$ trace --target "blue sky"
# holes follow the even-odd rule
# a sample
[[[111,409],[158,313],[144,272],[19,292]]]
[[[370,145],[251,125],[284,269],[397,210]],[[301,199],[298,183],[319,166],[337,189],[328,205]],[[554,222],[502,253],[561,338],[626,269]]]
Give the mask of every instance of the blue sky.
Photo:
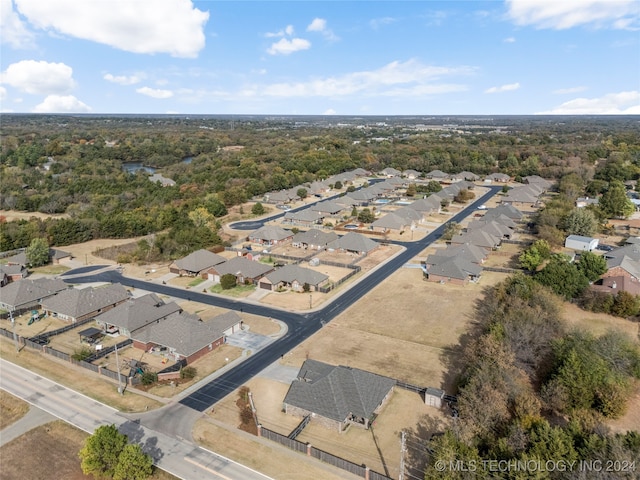
[[[640,114],[640,0],[344,1],[46,0],[0,0],[0,107],[3,112],[147,114],[416,115],[579,114]]]

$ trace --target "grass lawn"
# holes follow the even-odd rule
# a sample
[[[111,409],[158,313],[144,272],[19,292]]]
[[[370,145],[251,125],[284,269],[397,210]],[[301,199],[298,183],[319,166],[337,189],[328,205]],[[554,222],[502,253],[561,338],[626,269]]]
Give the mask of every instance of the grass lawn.
[[[34,268],[32,273],[36,273],[48,275],[59,275],[71,269],[67,266],[61,265],[46,265],[40,267]]]
[[[0,430],[2,430],[22,417],[29,411],[29,405],[22,400],[0,389]]]
[[[209,289],[211,293],[219,294],[234,297],[245,297],[252,293],[256,289],[256,285],[238,285],[233,288],[224,290],[220,284],[216,284]]]
[[[206,280],[200,277],[199,277],[188,283],[189,288],[190,287],[194,287],[200,284]]]

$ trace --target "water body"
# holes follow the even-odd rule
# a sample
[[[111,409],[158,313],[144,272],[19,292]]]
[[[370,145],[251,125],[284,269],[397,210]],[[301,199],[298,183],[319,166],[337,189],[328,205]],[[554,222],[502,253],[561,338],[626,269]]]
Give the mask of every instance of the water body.
[[[128,162],[122,164],[122,169],[126,172],[131,174],[135,174],[139,171],[143,171],[149,174],[154,174],[158,170],[150,166],[146,166],[141,162]]]
[[[189,156],[190,157],[185,157],[182,161],[183,164],[189,164],[193,161],[193,157]]]

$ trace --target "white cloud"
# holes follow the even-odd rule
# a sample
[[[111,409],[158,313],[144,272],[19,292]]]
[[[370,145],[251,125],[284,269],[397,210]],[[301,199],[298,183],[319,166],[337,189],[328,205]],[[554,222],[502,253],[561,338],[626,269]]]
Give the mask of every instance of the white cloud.
[[[61,94],[66,93],[73,89],[75,85],[72,75],[72,68],[63,63],[51,63],[44,61],[25,60],[9,65],[0,77],[0,82],[8,84],[16,88],[21,91],[31,94],[39,94],[43,95],[52,94]]]
[[[107,73],[102,77],[106,80],[110,82],[115,83],[122,85],[132,85],[140,82],[144,77],[144,75],[119,76],[115,76],[109,73]]]
[[[336,111],[334,109],[330,108],[323,112],[323,115],[336,115]]]
[[[0,85],[0,101],[4,101],[7,97],[7,91],[5,87],[1,87]]]
[[[500,86],[488,88],[484,93],[492,94],[495,93],[502,93],[502,92],[518,90],[520,88],[520,84],[516,82],[516,83],[511,84],[507,84]]]
[[[295,52],[310,49],[311,43],[307,40],[299,38],[294,38],[290,40],[285,38],[281,38],[278,42],[272,44],[270,48],[266,52],[272,55],[288,55]]]
[[[33,48],[35,44],[33,34],[27,28],[27,27],[13,8],[13,4],[12,0],[0,0],[0,28],[2,32],[1,41],[4,44],[9,44],[11,47],[19,49],[28,48]]]
[[[369,20],[369,24],[372,29],[376,30],[383,26],[391,24],[396,22],[397,20],[396,18],[390,17],[384,17],[380,18]]]
[[[210,14],[195,8],[190,0],[142,0],[132,1],[110,0],[93,1],[59,0],[14,0],[18,10],[34,27],[104,44],[126,51],[145,54],[166,53],[176,57],[195,57],[205,44],[204,26]]]
[[[48,95],[42,103],[38,104],[33,110],[34,113],[87,113],[92,110],[89,106],[82,102],[72,95],[67,95],[63,96],[59,95]]]
[[[287,83],[281,83],[269,85],[260,90],[259,94],[278,97],[288,97],[321,96],[334,97],[358,94],[367,95],[401,95],[412,96],[418,94],[426,95],[430,94],[464,90],[466,87],[459,85],[442,85],[436,81],[444,76],[463,75],[469,75],[475,72],[474,68],[465,66],[453,68],[424,65],[414,60],[403,62],[393,62],[373,71],[357,72],[339,76],[316,79],[307,82]]]
[[[576,93],[587,90],[587,86],[579,86],[575,87],[571,87],[562,89],[558,89],[553,91],[554,94],[567,94]]]
[[[538,114],[582,115],[615,114],[635,115],[640,114],[640,91],[625,91],[627,92],[611,93],[598,98],[577,98],[564,103],[548,111],[540,112]]]
[[[136,92],[153,98],[160,99],[166,99],[171,97],[175,94],[170,90],[159,89],[155,89],[148,87],[142,87],[137,89],[136,88]]]
[[[539,28],[547,28],[559,30],[566,29],[582,25],[589,25],[601,28],[608,27],[616,29],[628,29],[637,28],[640,24],[640,3],[636,0],[591,0],[569,1],[534,0],[507,0],[508,15],[517,25],[533,25]]]
[[[306,31],[311,32],[318,32],[322,34],[326,39],[334,41],[339,39],[333,32],[333,31],[327,28],[327,24],[325,19],[320,18],[316,18],[307,26]]]
[[[508,37],[503,40],[504,43],[515,43],[516,41],[515,37]]]
[[[287,25],[284,29],[280,30],[277,32],[267,32],[265,35],[266,38],[273,38],[284,37],[285,35],[292,36],[294,32],[294,27],[291,25]]]

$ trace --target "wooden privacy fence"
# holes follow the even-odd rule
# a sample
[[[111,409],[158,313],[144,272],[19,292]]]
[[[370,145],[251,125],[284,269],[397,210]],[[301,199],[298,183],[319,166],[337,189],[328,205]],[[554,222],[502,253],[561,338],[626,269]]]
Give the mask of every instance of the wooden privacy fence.
[[[392,478],[369,469],[366,465],[360,465],[329,453],[312,446],[312,445],[295,440],[279,433],[268,429],[258,424],[258,436],[263,437],[280,444],[290,449],[307,455],[346,471],[368,480],[393,480]]]

